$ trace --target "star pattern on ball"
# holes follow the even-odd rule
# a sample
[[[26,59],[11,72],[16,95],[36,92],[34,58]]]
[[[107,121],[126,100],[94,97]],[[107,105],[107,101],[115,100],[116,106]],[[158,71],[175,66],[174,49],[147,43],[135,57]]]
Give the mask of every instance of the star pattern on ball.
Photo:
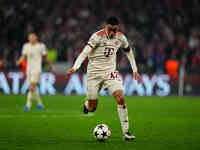
[[[104,126],[103,125],[99,125],[98,128],[103,129]]]

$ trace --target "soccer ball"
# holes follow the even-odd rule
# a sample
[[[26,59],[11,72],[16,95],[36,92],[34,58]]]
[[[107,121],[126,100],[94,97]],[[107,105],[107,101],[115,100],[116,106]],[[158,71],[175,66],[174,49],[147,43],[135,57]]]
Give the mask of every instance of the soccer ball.
[[[93,133],[95,137],[98,141],[103,141],[107,139],[111,134],[111,132],[108,126],[104,124],[101,124],[97,125],[94,129]]]

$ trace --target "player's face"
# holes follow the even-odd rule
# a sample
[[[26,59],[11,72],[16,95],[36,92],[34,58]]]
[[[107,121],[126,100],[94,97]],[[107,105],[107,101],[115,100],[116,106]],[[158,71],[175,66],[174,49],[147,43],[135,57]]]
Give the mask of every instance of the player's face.
[[[115,25],[107,24],[106,26],[106,30],[109,37],[109,38],[113,38],[119,30],[119,25]]]
[[[29,42],[34,43],[36,43],[38,39],[37,35],[33,33],[32,33],[30,34],[29,34],[28,38]]]

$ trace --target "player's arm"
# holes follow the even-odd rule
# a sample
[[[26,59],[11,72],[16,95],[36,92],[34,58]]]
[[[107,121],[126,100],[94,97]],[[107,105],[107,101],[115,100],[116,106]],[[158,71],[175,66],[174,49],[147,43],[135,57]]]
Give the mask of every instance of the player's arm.
[[[131,65],[133,72],[137,72],[137,68],[135,60],[135,56],[134,56],[132,48],[131,49],[128,45],[128,47],[123,49]]]
[[[51,61],[48,55],[46,45],[42,43],[41,44],[41,55],[44,59],[45,63],[47,63],[49,65],[51,72],[54,72],[52,73],[56,74],[56,70],[52,63],[51,62]]]
[[[68,69],[66,72],[67,79],[72,73],[76,72],[76,70],[78,70],[83,62],[91,51],[92,51],[92,48],[88,45],[86,45],[83,50],[77,58],[72,68]]]
[[[51,61],[48,55],[44,55],[45,60],[46,62],[50,67],[51,71],[55,74],[56,73],[56,69],[55,68],[51,62]]]
[[[134,79],[137,80],[138,83],[141,83],[141,78],[138,72],[135,60],[134,54],[132,48],[130,48],[127,38],[123,35],[121,35],[122,44],[121,46],[123,49],[130,63],[132,68],[133,74]]]
[[[20,57],[16,62],[17,67],[18,66],[26,59],[26,55],[23,55],[21,56]]]
[[[138,72],[137,68],[134,54],[132,48],[131,49],[128,45],[128,47],[123,49],[130,63],[132,68],[133,74],[134,79],[138,81],[138,83],[141,83],[141,78]]]
[[[22,50],[22,54],[18,60],[17,59],[16,63],[17,66],[21,65],[21,64],[27,57],[28,53],[26,44],[24,44]]]

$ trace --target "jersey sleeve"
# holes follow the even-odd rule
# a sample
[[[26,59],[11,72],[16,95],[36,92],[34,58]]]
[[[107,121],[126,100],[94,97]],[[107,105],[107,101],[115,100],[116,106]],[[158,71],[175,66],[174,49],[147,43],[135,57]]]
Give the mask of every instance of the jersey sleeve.
[[[93,49],[94,48],[99,44],[99,38],[96,34],[95,32],[90,38],[87,44]]]
[[[47,54],[46,45],[44,44],[42,44],[41,49],[41,54],[42,56],[46,56]]]
[[[121,38],[122,43],[121,48],[127,48],[129,45],[127,38],[126,39],[125,34],[124,36],[122,33]]]
[[[28,52],[26,43],[25,45],[24,43],[22,50],[22,54],[23,56],[27,56]]]

